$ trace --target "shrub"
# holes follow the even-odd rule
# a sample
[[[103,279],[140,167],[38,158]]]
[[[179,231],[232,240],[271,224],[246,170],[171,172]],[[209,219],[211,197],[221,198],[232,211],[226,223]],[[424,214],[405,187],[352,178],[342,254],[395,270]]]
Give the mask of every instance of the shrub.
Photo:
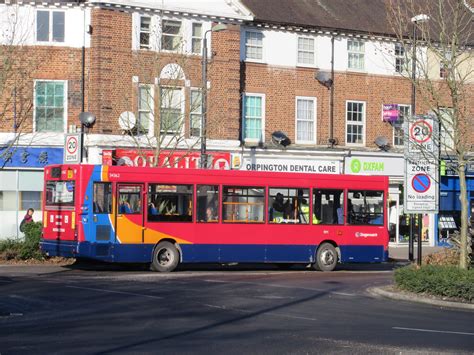
[[[24,260],[33,258],[36,259],[42,259],[42,254],[40,250],[39,245],[40,240],[42,231],[42,222],[33,222],[25,225],[25,232],[24,230],[25,238],[22,247],[20,251],[19,257]]]
[[[459,265],[460,254],[459,250],[452,248],[449,249],[445,247],[442,251],[428,255],[423,258],[423,264],[429,265],[433,265],[448,266],[448,265],[453,266]]]
[[[404,267],[396,270],[394,274],[396,285],[401,289],[413,292],[465,300],[470,302],[474,302],[474,269],[468,270],[462,270],[454,266],[445,266],[427,265],[419,268],[412,266]]]
[[[39,245],[42,229],[42,222],[33,222],[25,225],[25,236],[24,240],[14,239],[8,239],[0,242],[0,260],[13,260],[42,259],[44,258],[40,250]]]
[[[23,242],[16,239],[7,239],[5,240],[1,240],[0,243],[0,260],[12,260],[17,258],[19,254]]]

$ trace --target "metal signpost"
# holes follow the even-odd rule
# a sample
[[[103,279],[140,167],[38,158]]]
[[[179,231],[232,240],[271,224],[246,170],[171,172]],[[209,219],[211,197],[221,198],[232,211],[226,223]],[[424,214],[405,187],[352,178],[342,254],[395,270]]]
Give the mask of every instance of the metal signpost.
[[[79,133],[77,134],[67,134],[65,137],[64,156],[63,160],[64,164],[76,164],[81,163],[81,134]]]
[[[427,115],[417,115],[405,123],[405,133],[408,138],[405,143],[405,165],[404,212],[410,215],[410,225],[409,258],[413,260],[414,229],[415,219],[418,221],[418,229],[421,230],[421,222],[419,218],[419,214],[438,213],[439,205],[439,176],[438,172],[439,152],[438,141],[439,143],[439,131],[434,117]],[[418,231],[418,263],[421,264],[422,237],[420,231]]]

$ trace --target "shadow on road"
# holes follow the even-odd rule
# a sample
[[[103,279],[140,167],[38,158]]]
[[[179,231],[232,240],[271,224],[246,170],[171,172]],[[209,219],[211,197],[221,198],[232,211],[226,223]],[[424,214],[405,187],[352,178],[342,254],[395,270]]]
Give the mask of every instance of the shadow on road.
[[[277,271],[281,272],[310,271],[315,271],[307,264],[290,264],[286,265],[269,263],[242,263],[220,264],[203,263],[195,264],[181,264],[173,273],[193,271],[224,271],[229,272],[256,271]],[[70,270],[109,271],[113,272],[134,271],[139,272],[148,271],[152,272],[148,264],[130,264],[110,263],[93,260],[81,259],[74,263],[63,267]],[[390,262],[373,264],[340,264],[336,267],[335,272],[353,271],[368,272],[373,272],[390,271],[408,264],[408,262],[402,261],[394,261]]]

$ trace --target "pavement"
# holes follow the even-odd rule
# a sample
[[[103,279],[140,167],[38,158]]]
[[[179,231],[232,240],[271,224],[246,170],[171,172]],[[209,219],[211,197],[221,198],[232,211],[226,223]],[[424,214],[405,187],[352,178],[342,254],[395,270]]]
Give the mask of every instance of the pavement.
[[[394,260],[401,261],[408,261],[408,245],[404,246],[389,246],[389,257]],[[423,257],[443,250],[445,247],[432,246],[428,246],[422,245],[422,255]],[[414,251],[413,254],[416,261],[418,253],[417,247],[415,243]]]

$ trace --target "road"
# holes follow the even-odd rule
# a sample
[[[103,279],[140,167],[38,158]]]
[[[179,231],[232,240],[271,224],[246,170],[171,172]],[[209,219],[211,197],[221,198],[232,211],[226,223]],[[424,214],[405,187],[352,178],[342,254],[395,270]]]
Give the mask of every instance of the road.
[[[86,354],[129,353],[238,354],[364,354],[437,353],[458,354],[474,352],[474,312],[438,308],[433,306],[377,298],[367,293],[367,287],[391,283],[392,274],[391,266],[352,267],[330,273],[323,273],[301,269],[281,270],[270,267],[203,267],[183,270],[168,274],[153,273],[142,269],[88,264],[65,267],[53,266],[0,266],[0,354],[31,353]]]

